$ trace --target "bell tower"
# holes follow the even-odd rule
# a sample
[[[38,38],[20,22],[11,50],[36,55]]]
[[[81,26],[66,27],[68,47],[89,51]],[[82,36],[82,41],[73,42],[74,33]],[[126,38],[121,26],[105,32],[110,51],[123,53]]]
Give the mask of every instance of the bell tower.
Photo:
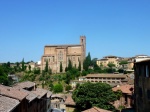
[[[82,62],[83,62],[86,56],[86,36],[80,36],[80,44],[82,47],[82,52],[81,50],[82,54]]]

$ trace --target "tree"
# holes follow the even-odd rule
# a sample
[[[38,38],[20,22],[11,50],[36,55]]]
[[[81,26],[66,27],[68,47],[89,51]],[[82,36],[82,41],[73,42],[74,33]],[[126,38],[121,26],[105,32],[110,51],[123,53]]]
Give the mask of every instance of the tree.
[[[45,72],[48,72],[48,60],[46,61]]]
[[[115,67],[115,64],[111,63],[108,63],[107,66],[111,68]]]
[[[53,89],[54,93],[59,93],[63,92],[63,88],[62,84],[57,83],[59,84],[54,85]]]
[[[113,110],[115,109],[113,105],[109,102],[112,102],[116,100],[117,100],[117,96],[112,90],[110,85],[105,83],[93,83],[87,82],[83,84],[82,84],[73,92],[73,96],[72,97],[76,103],[78,109],[79,107],[82,110],[91,108],[92,106],[96,106],[101,108],[104,109],[109,110]]]
[[[79,63],[78,70],[81,71],[81,61],[79,60],[78,59]]]
[[[66,70],[71,70],[72,68],[72,64],[70,59],[69,58],[68,69]]]
[[[29,67],[29,71],[31,71],[31,65],[27,66]]]
[[[67,92],[72,89],[71,85],[66,85],[65,89]]]
[[[50,76],[52,74],[52,70],[49,66],[48,72]]]
[[[122,60],[122,62],[121,60],[119,64],[122,65],[123,70],[125,67],[123,66],[129,63],[125,60]]]
[[[63,71],[62,62],[60,62],[60,72],[62,72]]]
[[[24,57],[21,63],[22,65],[22,71],[25,71],[25,67],[24,63],[25,65],[24,59]]]
[[[0,67],[0,84],[8,85],[8,78],[5,72],[4,71],[3,67],[1,65]]]
[[[88,69],[90,65],[91,67],[91,57],[89,52],[88,55],[85,59],[83,63],[83,68],[86,72]]]
[[[70,83],[71,78],[71,74],[68,70],[66,73],[65,83],[68,84]]]
[[[121,60],[119,64],[122,65],[127,64],[129,63],[125,60],[122,60],[122,62]]]

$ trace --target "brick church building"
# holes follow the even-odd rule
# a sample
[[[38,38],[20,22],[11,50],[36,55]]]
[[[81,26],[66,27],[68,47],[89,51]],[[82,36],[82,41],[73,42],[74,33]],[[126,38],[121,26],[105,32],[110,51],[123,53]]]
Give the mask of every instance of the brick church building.
[[[79,65],[79,60],[81,63],[81,68],[83,68],[83,62],[85,58],[86,54],[86,37],[84,36],[80,36],[80,44],[62,45],[46,45],[44,48],[44,53],[41,59],[41,69],[44,70],[45,68],[46,63],[48,60],[48,65],[51,69],[53,73],[59,73],[60,71],[60,63],[62,63],[63,71],[64,73],[65,71],[65,69],[68,65],[69,60],[71,60],[73,66],[76,67],[74,66],[78,67]]]

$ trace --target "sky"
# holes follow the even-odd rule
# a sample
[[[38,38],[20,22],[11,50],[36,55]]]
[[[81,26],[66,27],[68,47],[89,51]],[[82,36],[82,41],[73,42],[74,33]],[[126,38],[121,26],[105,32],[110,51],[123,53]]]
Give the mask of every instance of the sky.
[[[81,35],[86,35],[86,53],[90,52],[92,58],[101,58],[108,55],[112,55],[124,57],[132,57],[139,54],[143,54],[150,55],[150,0],[0,0],[0,63],[5,62],[20,62],[24,58],[25,61],[39,61],[44,52],[44,46],[54,44],[79,44]]]

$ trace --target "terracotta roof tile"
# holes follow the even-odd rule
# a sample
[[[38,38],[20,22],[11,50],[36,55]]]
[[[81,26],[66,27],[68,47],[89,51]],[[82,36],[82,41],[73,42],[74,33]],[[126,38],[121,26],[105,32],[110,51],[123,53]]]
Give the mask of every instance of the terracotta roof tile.
[[[31,92],[37,95],[38,95],[38,97],[39,99],[43,97],[48,91],[44,89],[38,88],[35,89],[37,90],[31,91]]]
[[[17,89],[11,87],[0,85],[0,94],[4,96],[8,96],[8,97],[16,99],[21,101],[22,100],[23,100],[28,94]]]
[[[121,86],[112,88],[113,91],[117,91],[118,90],[122,91],[122,93],[132,94],[132,91],[130,89],[135,87],[132,85],[123,85]]]
[[[0,112],[10,112],[11,111],[20,103],[19,100],[14,99],[7,97],[1,95],[0,98]]]
[[[27,81],[25,82],[18,83],[13,87],[19,88],[23,88],[21,89],[28,88],[34,87],[35,83],[33,82]]]
[[[73,99],[72,98],[71,94],[70,96],[67,96],[67,98],[65,102],[65,105],[70,105],[75,106],[76,105]]]
[[[97,107],[95,107],[88,109],[81,112],[112,112],[112,111],[101,109]]]
[[[38,97],[38,95],[35,95],[37,94],[30,92],[32,91],[23,90],[25,89],[21,89],[19,90],[28,94],[26,97],[26,99],[30,102],[34,100],[34,99]]]
[[[52,92],[50,91],[48,91],[47,94],[47,98],[50,98],[52,96]]]

